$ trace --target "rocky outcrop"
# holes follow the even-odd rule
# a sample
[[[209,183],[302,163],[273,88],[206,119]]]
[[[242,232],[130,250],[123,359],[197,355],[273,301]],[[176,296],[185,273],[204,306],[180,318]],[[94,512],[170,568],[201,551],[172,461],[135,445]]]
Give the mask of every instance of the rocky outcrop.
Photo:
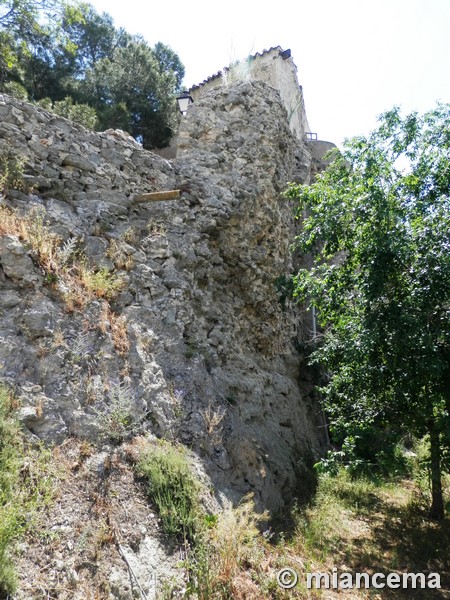
[[[320,453],[323,443],[321,416],[300,348],[306,334],[302,313],[281,300],[277,282],[293,270],[290,246],[295,231],[291,205],[279,195],[289,180],[308,178],[310,154],[290,133],[287,115],[276,90],[262,83],[250,81],[215,90],[193,105],[182,122],[177,159],[171,163],[145,150],[122,132],[94,133],[30,104],[6,97],[0,108],[0,153],[23,159],[25,191],[12,191],[2,201],[23,217],[42,207],[48,228],[62,238],[62,250],[82,252],[90,269],[119,274],[124,284],[121,293],[108,305],[100,298],[89,299],[81,311],[67,305],[60,287],[43,271],[25,242],[7,231],[0,239],[0,359],[2,379],[14,386],[21,401],[21,417],[30,434],[56,444],[72,436],[107,442],[119,416],[127,413],[122,437],[143,431],[182,441],[198,454],[217,491],[235,500],[252,490],[259,505],[277,510],[307,487],[310,461]],[[134,201],[140,193],[180,188],[180,200],[142,203]]]

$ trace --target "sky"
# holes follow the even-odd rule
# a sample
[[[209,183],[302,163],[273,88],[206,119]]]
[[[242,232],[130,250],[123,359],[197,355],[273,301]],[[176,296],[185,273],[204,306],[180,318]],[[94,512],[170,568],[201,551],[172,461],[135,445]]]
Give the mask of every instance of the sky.
[[[290,49],[298,71],[298,79],[303,89],[310,130],[320,138],[341,145],[345,138],[357,135],[366,135],[376,127],[378,115],[396,105],[408,113],[414,110],[422,112],[432,109],[437,101],[450,103],[450,0],[299,0],[260,1],[230,0],[221,3],[208,0],[158,0],[152,3],[141,0],[87,0],[100,12],[107,12],[113,17],[116,27],[123,27],[132,34],[141,34],[152,47],[159,41],[171,47],[179,56],[186,69],[184,84],[187,88],[202,81],[234,61],[274,46]]]

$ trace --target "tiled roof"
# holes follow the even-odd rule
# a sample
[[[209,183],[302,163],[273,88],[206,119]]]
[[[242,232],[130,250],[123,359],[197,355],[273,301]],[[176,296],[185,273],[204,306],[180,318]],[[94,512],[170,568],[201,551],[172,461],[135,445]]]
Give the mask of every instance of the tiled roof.
[[[279,46],[275,46],[277,47],[272,47],[268,49],[264,49],[262,52],[258,52],[254,55],[250,55],[249,58],[253,58],[255,59],[258,57],[263,56],[275,50],[278,50],[280,55],[287,59],[290,55],[290,50],[283,51],[283,49]],[[204,81],[191,87],[190,90],[194,90],[199,88],[204,85],[209,83],[214,80],[221,77],[225,73],[230,70],[227,66],[221,71],[219,71],[205,79]]]

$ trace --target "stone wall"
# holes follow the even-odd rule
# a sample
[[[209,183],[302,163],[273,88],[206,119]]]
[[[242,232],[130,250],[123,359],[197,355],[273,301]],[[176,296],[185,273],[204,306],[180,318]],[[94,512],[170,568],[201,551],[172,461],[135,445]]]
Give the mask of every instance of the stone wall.
[[[276,510],[308,488],[310,462],[320,454],[324,441],[321,415],[300,349],[305,336],[302,314],[282,298],[275,282],[293,270],[290,246],[294,232],[291,204],[279,196],[288,181],[309,177],[310,153],[290,132],[286,110],[276,90],[261,82],[250,81],[212,91],[193,105],[180,126],[178,158],[172,163],[143,149],[123,132],[94,133],[32,105],[7,97],[0,109],[0,153],[23,157],[27,191],[13,191],[0,201],[24,217],[36,206],[45,210],[47,225],[67,243],[73,238],[92,270],[104,268],[123,277],[126,286],[109,308],[115,317],[125,319],[129,350],[118,352],[114,337],[114,320],[101,299],[92,300],[80,311],[68,309],[56,284],[46,278],[28,247],[12,234],[0,238],[0,350],[1,378],[14,387],[21,401],[21,417],[30,434],[57,444],[72,435],[102,442],[118,402],[132,414],[132,432],[143,431],[183,442],[197,453],[216,490],[235,500],[252,490],[259,506]],[[136,196],[144,192],[181,189],[180,200],[148,203],[136,202]]]
[[[212,89],[216,89],[222,86],[233,84],[240,80],[257,80],[268,84],[278,91],[287,112],[290,129],[294,136],[301,140],[305,138],[305,133],[310,131],[306,114],[302,88],[298,83],[297,69],[289,50],[284,51],[278,46],[251,56],[248,60],[226,69],[209,78],[202,83],[191,88],[190,93],[195,103],[205,94]]]
[[[334,143],[321,140],[308,140],[307,145],[308,149],[311,154],[311,180],[313,180],[316,175],[321,172],[330,164],[331,160],[330,154],[332,150],[337,148]]]

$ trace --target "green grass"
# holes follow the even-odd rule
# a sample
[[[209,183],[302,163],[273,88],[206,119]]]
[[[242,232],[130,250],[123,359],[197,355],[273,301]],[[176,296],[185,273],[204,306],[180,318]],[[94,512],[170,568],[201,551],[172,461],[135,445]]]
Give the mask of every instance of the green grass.
[[[407,572],[440,573],[442,590],[425,590],[429,599],[447,598],[450,588],[450,522],[448,518],[438,523],[428,520],[428,503],[419,484],[412,479],[383,480],[375,481],[365,478],[353,478],[343,468],[336,476],[321,474],[317,492],[310,506],[297,510],[294,516],[295,530],[288,544],[291,552],[300,557],[305,564],[313,565],[312,570],[329,571],[334,567],[350,572]],[[384,590],[383,598],[422,598],[423,590]],[[448,495],[450,482],[447,476],[443,481]],[[355,598],[366,598],[362,595],[353,594]]]
[[[297,523],[296,536],[301,540],[304,551],[309,555],[312,560],[325,560],[348,547],[349,538],[353,536],[361,526],[361,523],[380,507],[380,500],[378,494],[381,489],[380,485],[366,479],[352,479],[345,470],[341,470],[337,476],[325,474],[320,476],[317,491],[311,506],[296,512],[294,519]]]
[[[200,485],[194,476],[186,454],[183,448],[161,440],[158,444],[148,446],[141,455],[137,464],[137,472],[146,479],[148,495],[156,506],[161,519],[163,528],[166,533],[175,535],[185,540],[194,540],[198,527],[200,517],[199,500]]]
[[[12,406],[11,398],[5,388],[0,388],[0,589],[3,593],[7,593],[15,588],[15,575],[12,560],[9,553],[10,545],[20,527],[20,517],[14,501],[16,489],[18,485],[20,473],[20,453],[16,442],[18,431],[17,423],[11,418]]]
[[[54,473],[51,473],[50,464],[51,452],[42,448],[29,448],[26,444],[15,415],[15,402],[11,393],[4,385],[0,384],[0,598],[15,591],[17,583],[17,577],[14,566],[14,544],[33,523],[37,516],[40,508],[47,504],[52,496],[53,486],[52,480]]]
[[[335,475],[320,474],[315,496],[308,506],[298,507],[293,512],[289,530],[271,539],[261,533],[261,524],[268,516],[257,512],[251,498],[245,498],[239,506],[226,505],[215,515],[206,515],[199,505],[199,485],[194,476],[186,452],[181,448],[165,441],[149,445],[148,441],[139,454],[138,471],[147,481],[149,495],[160,514],[165,531],[191,543],[186,546],[186,559],[183,564],[186,570],[188,596],[204,600],[224,600],[250,598],[261,600],[302,600],[326,597],[323,590],[307,590],[305,577],[307,572],[332,572],[333,568],[352,573],[394,572],[427,573],[440,573],[442,590],[429,589],[425,591],[429,600],[445,600],[450,590],[450,519],[437,523],[427,519],[427,501],[419,484],[411,478],[374,480],[362,477],[353,477],[344,468]],[[286,591],[277,586],[276,573],[285,566],[293,568],[299,573],[299,583],[294,589]],[[422,600],[424,589],[383,589],[383,600]],[[351,598],[363,600],[373,596],[373,590],[353,590]],[[450,491],[450,478],[445,478],[446,496]]]

